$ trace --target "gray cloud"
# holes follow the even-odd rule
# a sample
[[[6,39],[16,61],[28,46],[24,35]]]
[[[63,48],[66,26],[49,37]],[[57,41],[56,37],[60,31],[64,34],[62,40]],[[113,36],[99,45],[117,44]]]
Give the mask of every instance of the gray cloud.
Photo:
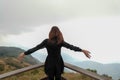
[[[111,15],[120,14],[120,4],[119,6],[120,0],[97,0],[99,1],[93,0],[0,0],[0,33],[3,34],[14,34],[19,33],[23,31],[28,31],[32,29],[33,27],[42,25],[43,24],[47,24],[56,22],[65,20],[76,17],[87,16]]]

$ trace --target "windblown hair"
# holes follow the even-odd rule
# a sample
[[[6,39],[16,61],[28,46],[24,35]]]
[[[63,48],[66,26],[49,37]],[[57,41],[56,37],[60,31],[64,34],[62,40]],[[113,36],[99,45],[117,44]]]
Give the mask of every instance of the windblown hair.
[[[49,33],[49,42],[53,42],[53,39],[56,39],[57,40],[57,44],[59,44],[63,42],[64,40],[63,36],[61,32],[57,26],[53,26],[51,29],[51,31]]]

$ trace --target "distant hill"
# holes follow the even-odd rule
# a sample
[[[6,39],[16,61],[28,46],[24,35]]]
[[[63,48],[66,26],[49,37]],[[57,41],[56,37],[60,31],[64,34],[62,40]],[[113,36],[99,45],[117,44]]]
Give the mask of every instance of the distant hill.
[[[82,68],[87,69],[89,68],[95,70],[93,69],[97,70],[97,73],[102,75],[105,74],[106,74],[112,77],[114,79],[112,80],[116,80],[120,79],[120,63],[105,64],[100,63],[91,61],[79,61],[75,60],[72,56],[68,55],[65,53],[63,53],[63,57],[64,61],[65,61],[69,63],[73,64]]]
[[[106,74],[112,77],[114,79],[112,80],[116,80],[120,79],[120,64],[116,63],[112,64],[103,64],[96,62],[88,61],[85,61],[81,62],[77,62],[71,63],[85,69],[87,69],[88,68],[97,70],[97,74],[98,73],[102,75],[102,74]]]
[[[72,59],[74,58],[64,53],[63,55],[64,61],[68,62],[69,63],[73,64],[82,68],[87,69],[89,68],[95,70],[93,69],[97,70],[97,73],[102,75],[105,74],[106,74],[112,77],[114,79],[112,80],[116,80],[120,79],[120,63],[104,64],[100,63],[91,61],[78,61],[74,59]]]
[[[18,55],[22,52],[24,52],[24,50],[20,48],[14,47],[7,47],[1,46],[0,49],[0,58],[11,58],[9,57],[14,58],[16,58],[17,60]],[[26,56],[25,57],[23,60],[23,61],[27,62],[31,64],[35,64],[39,62],[39,61],[34,58],[30,55]]]
[[[97,70],[97,73],[102,75],[105,74],[106,74],[112,77],[114,79],[112,80],[116,80],[120,79],[120,64],[116,63],[110,64],[104,64],[96,62],[90,61],[86,61],[80,62],[82,61],[77,61],[76,59],[69,55],[65,53],[62,53],[62,54],[64,61],[74,65],[78,66],[82,68],[86,69],[90,68],[89,69]],[[34,56],[37,60],[39,58],[40,61],[45,61],[42,59],[45,59],[46,55],[44,54],[38,54],[36,57],[34,54]]]

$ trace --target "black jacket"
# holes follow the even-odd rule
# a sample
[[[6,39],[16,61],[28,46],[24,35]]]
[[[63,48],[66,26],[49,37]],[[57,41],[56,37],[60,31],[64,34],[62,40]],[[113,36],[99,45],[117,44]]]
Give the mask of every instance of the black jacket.
[[[62,74],[64,69],[64,64],[61,54],[61,47],[65,47],[72,50],[77,51],[81,51],[82,49],[78,47],[68,44],[70,43],[65,42],[65,41],[59,44],[55,43],[52,43],[48,42],[48,39],[45,39],[44,41],[35,47],[31,49],[27,50],[29,51],[24,52],[26,56],[27,55],[30,54],[40,49],[45,48],[47,49],[48,55],[45,62],[45,73],[48,74]]]

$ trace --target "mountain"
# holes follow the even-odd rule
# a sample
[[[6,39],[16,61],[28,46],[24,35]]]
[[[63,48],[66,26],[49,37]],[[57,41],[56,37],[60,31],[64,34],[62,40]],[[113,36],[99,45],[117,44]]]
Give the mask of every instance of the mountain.
[[[116,80],[120,79],[120,64],[118,63],[108,64],[104,64],[96,62],[90,61],[82,61],[82,62],[77,60],[73,57],[69,55],[66,53],[62,53],[62,55],[64,62],[68,62],[69,63],[80,67],[85,69],[89,69],[88,68],[93,70],[97,70],[97,73],[102,75],[106,74],[112,77],[114,79],[112,80]],[[37,59],[39,59],[39,61],[44,61],[46,57],[46,54],[37,54],[37,57],[36,55],[32,55]]]
[[[71,63],[82,68],[87,69],[88,69],[88,68],[97,70],[97,73],[102,75],[105,74],[109,75],[110,76],[115,80],[116,80],[120,79],[120,64],[116,63],[112,64],[104,64],[96,62],[90,61],[85,61],[81,62],[77,62]]]
[[[65,52],[63,55],[62,53],[64,61],[72,64],[80,67],[85,69],[89,69],[88,68],[93,70],[97,70],[97,73],[101,75],[106,74],[112,77],[114,79],[112,80],[116,80],[120,79],[120,63],[114,63],[108,64],[104,64],[92,61],[78,61],[74,59],[76,58],[71,57],[73,56],[67,55]]]
[[[17,58],[21,52],[22,52],[26,51],[20,48],[14,47],[8,47],[0,46],[0,58],[11,58],[9,57],[13,58],[16,58],[17,60]],[[39,62],[39,61],[34,58],[30,55],[26,56],[25,57],[23,60],[24,61],[31,64],[35,64]]]

